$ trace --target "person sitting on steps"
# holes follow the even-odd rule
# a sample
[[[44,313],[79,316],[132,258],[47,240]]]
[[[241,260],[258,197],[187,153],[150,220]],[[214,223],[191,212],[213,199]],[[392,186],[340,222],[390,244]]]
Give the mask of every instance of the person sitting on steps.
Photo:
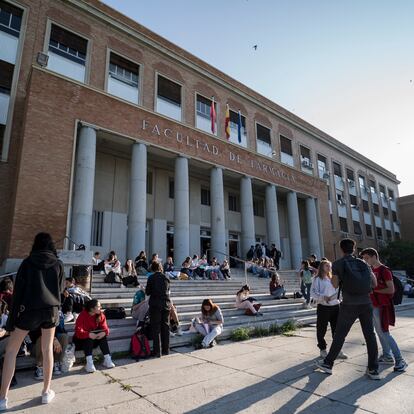
[[[257,303],[255,298],[249,296],[250,292],[250,288],[248,285],[244,285],[236,294],[236,302],[235,306],[239,309],[244,309],[248,315],[259,316],[263,316],[263,314],[259,311],[261,304]]]
[[[76,321],[75,330],[73,341],[77,350],[83,350],[86,358],[86,364],[85,369],[88,373],[92,373],[96,371],[92,355],[93,349],[99,346],[104,356],[103,366],[106,368],[114,368],[115,366],[111,357],[107,339],[109,334],[109,330],[106,319],[105,314],[102,312],[100,303],[95,298],[85,304],[85,308],[80,314]]]
[[[133,260],[129,259],[128,259],[122,269],[122,284],[126,287],[129,285],[136,287],[139,285],[138,277],[137,274]]]
[[[195,327],[198,333],[199,333],[203,336],[203,340],[201,344],[203,348],[212,347],[216,344],[215,338],[222,333],[224,320],[223,315],[218,305],[214,304],[211,299],[206,299],[202,301],[201,312],[199,316],[195,318]]]
[[[287,299],[285,290],[282,282],[278,273],[274,272],[272,275],[269,285],[270,294],[276,299]]]

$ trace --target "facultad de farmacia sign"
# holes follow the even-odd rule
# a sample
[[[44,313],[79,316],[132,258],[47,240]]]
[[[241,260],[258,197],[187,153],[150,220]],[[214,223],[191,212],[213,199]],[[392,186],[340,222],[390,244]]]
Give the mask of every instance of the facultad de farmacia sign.
[[[149,123],[151,122],[143,118],[141,125],[141,130],[150,135],[165,139],[168,143],[174,140],[179,144],[184,145],[202,157],[203,153],[215,157],[220,158],[229,162],[234,165],[235,169],[240,170],[240,166],[251,168],[252,172],[260,172],[292,182],[296,182],[293,174],[281,170],[267,163],[260,161],[248,156],[248,150],[243,150],[239,151],[233,150],[233,146],[228,145],[224,142],[219,142],[216,144],[211,144],[199,137],[193,136],[176,131],[172,128],[164,128],[155,123]]]

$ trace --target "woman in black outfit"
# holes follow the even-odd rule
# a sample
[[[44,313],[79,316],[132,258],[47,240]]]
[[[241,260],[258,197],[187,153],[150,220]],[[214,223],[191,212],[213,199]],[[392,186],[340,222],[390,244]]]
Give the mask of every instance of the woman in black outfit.
[[[146,287],[146,295],[150,296],[149,301],[149,310],[150,320],[153,336],[153,355],[157,357],[169,354],[169,317],[171,305],[170,298],[170,280],[163,272],[162,265],[158,262],[153,262],[150,269],[153,273],[148,279]],[[160,338],[161,340],[161,350],[160,347]]]
[[[41,328],[41,345],[43,357],[44,383],[42,394],[42,403],[47,404],[54,398],[55,394],[50,388],[53,366],[53,343],[56,327],[59,323],[59,310],[61,295],[64,290],[64,275],[63,264],[58,258],[51,236],[47,233],[40,233],[36,235],[30,256],[23,260],[17,272],[13,294],[13,305],[5,329],[10,332],[10,336],[5,355],[0,396],[0,411],[7,409],[7,396],[11,380],[15,370],[16,356],[25,337],[29,332]]]

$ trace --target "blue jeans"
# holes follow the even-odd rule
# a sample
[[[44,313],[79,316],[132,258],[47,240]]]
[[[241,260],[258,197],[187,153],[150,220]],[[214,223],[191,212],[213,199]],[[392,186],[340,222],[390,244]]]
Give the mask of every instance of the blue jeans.
[[[301,285],[301,292],[306,301],[307,304],[309,304],[310,300],[310,296],[311,284],[312,286],[311,282],[310,284],[302,282]]]
[[[396,342],[390,333],[391,332],[384,332],[381,325],[380,314],[380,309],[375,307],[373,309],[373,317],[375,330],[377,334],[381,344],[384,356],[392,358],[393,355],[396,363],[402,361],[402,356],[399,348]]]

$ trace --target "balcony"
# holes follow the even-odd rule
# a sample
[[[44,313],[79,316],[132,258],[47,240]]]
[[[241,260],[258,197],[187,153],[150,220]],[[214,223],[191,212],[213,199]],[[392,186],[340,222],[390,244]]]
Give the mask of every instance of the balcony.
[[[366,212],[364,212],[363,217],[364,215],[364,220],[365,224],[372,225],[371,214]]]
[[[180,121],[181,121],[181,116],[182,112],[181,109],[181,105],[180,105],[162,97],[158,96],[157,99],[157,103],[156,110],[157,112],[175,120]]]
[[[342,192],[344,189],[344,181],[342,177],[335,175],[334,176],[335,186],[337,190],[341,190]]]
[[[293,167],[294,165],[294,160],[292,155],[282,152],[281,153],[281,163],[288,165]]]

